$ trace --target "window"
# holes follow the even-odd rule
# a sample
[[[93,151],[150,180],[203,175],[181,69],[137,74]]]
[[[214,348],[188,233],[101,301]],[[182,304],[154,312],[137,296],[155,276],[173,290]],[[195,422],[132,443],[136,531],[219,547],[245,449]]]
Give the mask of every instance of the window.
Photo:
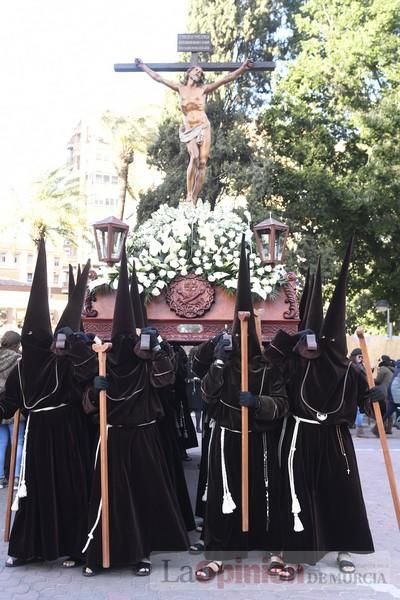
[[[104,175],[103,177],[104,183],[108,184],[110,181],[110,176],[108,175]]]
[[[58,285],[59,283],[59,275],[57,273],[53,273],[53,285]]]
[[[15,254],[14,257],[14,264],[18,264],[20,259],[20,255],[19,254]]]
[[[118,184],[118,177],[116,176],[112,176],[112,184]]]
[[[33,256],[32,254],[28,254],[27,257],[27,262],[28,264],[32,264],[33,260]]]
[[[55,257],[54,260],[54,267],[56,267],[60,266],[60,259],[59,257]]]
[[[4,264],[5,262],[6,264],[6,254],[4,253],[0,253],[0,263]]]
[[[33,276],[32,273],[27,273],[27,283],[32,283]]]

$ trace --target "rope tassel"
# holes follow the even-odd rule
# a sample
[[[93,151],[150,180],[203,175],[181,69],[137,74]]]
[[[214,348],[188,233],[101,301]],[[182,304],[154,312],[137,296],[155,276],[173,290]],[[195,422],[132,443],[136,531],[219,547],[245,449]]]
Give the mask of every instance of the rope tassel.
[[[222,510],[223,514],[231,514],[236,509],[236,505],[232,497],[230,492],[229,491],[224,494],[223,501]]]

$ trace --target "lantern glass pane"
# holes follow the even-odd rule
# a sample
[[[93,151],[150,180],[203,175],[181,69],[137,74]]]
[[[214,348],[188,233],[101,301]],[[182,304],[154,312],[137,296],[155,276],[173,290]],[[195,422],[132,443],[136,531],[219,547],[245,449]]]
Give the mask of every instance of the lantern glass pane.
[[[264,260],[271,260],[270,253],[270,232],[268,231],[262,231],[264,232],[260,232],[260,238],[262,249]]]
[[[107,257],[107,241],[108,237],[107,232],[106,230],[101,230],[97,229],[96,232],[96,236],[98,244],[99,251],[100,257],[99,255],[99,260],[105,260]]]
[[[118,261],[120,258],[123,241],[123,231],[121,230],[114,230],[112,236],[113,234],[113,238],[111,257],[112,259],[116,259]]]
[[[282,260],[283,251],[284,249],[285,233],[282,231],[277,230],[275,236],[275,260],[279,260],[278,261]]]

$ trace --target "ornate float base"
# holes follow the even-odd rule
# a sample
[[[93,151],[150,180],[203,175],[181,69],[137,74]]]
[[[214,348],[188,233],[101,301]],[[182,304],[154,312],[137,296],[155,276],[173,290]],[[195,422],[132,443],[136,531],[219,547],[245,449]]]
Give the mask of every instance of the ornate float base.
[[[230,330],[234,316],[235,296],[227,293],[224,288],[200,285],[192,275],[175,281],[175,286],[170,287],[155,298],[146,306],[149,325],[156,327],[164,338],[171,342],[178,342],[189,345],[197,344],[210,338],[225,328]],[[277,299],[257,302],[253,305],[261,321],[262,338],[264,342],[271,340],[278,330],[282,329],[290,333],[295,333],[299,322],[297,301],[294,286],[295,277],[291,277],[286,285],[281,287]],[[93,297],[82,320],[86,331],[93,333],[105,341],[110,341],[115,297],[115,292],[111,291]]]

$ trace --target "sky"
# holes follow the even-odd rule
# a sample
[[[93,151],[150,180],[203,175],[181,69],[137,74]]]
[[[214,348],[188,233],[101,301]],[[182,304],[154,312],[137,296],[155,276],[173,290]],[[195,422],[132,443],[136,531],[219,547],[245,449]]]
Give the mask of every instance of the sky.
[[[61,165],[66,158],[66,146],[74,127],[82,117],[109,109],[116,112],[127,112],[149,103],[162,105],[166,89],[141,73],[114,73],[113,63],[132,62],[136,56],[147,62],[172,62],[180,60],[176,50],[177,34],[186,32],[185,19],[188,0],[34,0],[2,0],[0,7],[0,76],[1,80],[0,109],[0,205],[7,202],[7,191],[11,188],[20,191],[34,179],[51,169]]]

